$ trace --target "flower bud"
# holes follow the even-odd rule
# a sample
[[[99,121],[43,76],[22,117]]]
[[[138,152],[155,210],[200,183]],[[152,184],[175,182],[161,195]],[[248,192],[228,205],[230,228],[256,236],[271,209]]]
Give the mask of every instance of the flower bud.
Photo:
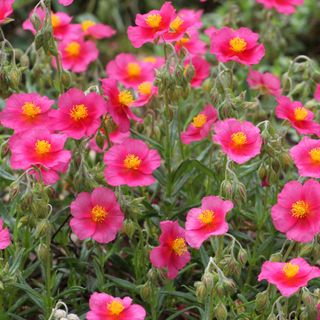
[[[98,133],[96,136],[95,141],[97,145],[100,149],[103,149],[105,141],[103,137],[100,132],[99,130]]]
[[[272,254],[270,258],[270,261],[275,262],[280,262],[282,260],[283,256],[280,252],[278,252],[273,254]]]
[[[148,281],[141,287],[140,291],[140,295],[141,297],[144,301],[148,301],[150,297],[151,297],[153,292],[152,285],[150,281]]]
[[[56,309],[53,315],[54,318],[57,319],[57,320],[67,316],[67,315],[66,311],[65,311],[61,309],[57,309],[57,311]]]
[[[255,306],[255,308],[258,313],[262,313],[265,309],[267,304],[268,304],[269,300],[269,295],[268,290],[264,290],[266,291],[260,292],[256,295]]]
[[[39,50],[44,44],[44,38],[43,34],[37,34],[35,38],[35,46],[36,50]]]
[[[226,320],[228,316],[228,313],[225,305],[220,301],[219,301],[218,305],[215,307],[214,312],[215,316],[217,320]]]
[[[209,272],[207,272],[203,275],[202,280],[203,284],[204,284],[208,291],[208,292],[212,290],[214,283],[213,279],[213,275]]]
[[[241,264],[244,265],[246,264],[248,259],[248,255],[246,251],[247,250],[245,250],[242,248],[241,247],[238,253],[238,259]]]
[[[36,12],[34,11],[32,15],[31,16],[30,20],[35,30],[37,31],[41,28],[42,22],[40,18]]]
[[[48,219],[43,219],[37,224],[35,232],[35,237],[38,238],[39,238],[46,235],[51,234],[52,228],[50,223]]]
[[[68,313],[67,319],[70,320],[80,320],[80,318],[75,314],[71,314],[73,313],[69,314]]]
[[[302,297],[302,299],[303,303],[307,306],[313,305],[315,304],[315,300],[312,295],[308,290],[303,290]]]
[[[13,88],[18,88],[20,84],[22,75],[21,76],[21,71],[15,66],[14,66],[9,70],[8,75],[8,77],[10,84]]]
[[[20,58],[20,64],[22,67],[29,68],[30,62],[28,56],[25,54],[23,54]]]
[[[278,319],[273,313],[269,315],[267,319],[268,320],[277,320]]]
[[[227,278],[223,280],[223,285],[225,289],[226,292],[231,295],[231,294],[235,293],[236,289],[236,285],[234,281],[232,279],[228,278]]]
[[[312,254],[313,248],[314,246],[311,244],[304,244],[302,248],[300,249],[299,254],[300,257],[305,257],[310,256],[311,252]]]
[[[233,197],[234,192],[234,188],[232,182],[229,180],[224,180],[221,184],[220,189],[222,196],[229,199]]]
[[[37,248],[36,251],[38,257],[41,262],[43,263],[47,262],[50,257],[50,253],[49,249],[47,245],[43,243],[40,243]]]
[[[65,88],[69,88],[71,84],[71,76],[70,72],[66,71],[67,70],[63,70],[61,77],[61,81],[63,85]]]
[[[195,294],[197,298],[197,299],[201,304],[207,296],[207,291],[205,285],[201,282],[196,282],[195,284],[196,290]]]

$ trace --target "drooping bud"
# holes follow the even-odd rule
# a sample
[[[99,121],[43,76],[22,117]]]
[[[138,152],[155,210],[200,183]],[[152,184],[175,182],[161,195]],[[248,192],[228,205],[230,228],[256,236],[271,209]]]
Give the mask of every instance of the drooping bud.
[[[228,313],[225,305],[220,301],[219,302],[215,308],[214,311],[215,316],[217,320],[226,320],[228,316]]]
[[[248,259],[248,255],[246,251],[247,250],[245,250],[242,248],[241,247],[238,253],[238,259],[241,264],[244,265],[246,264]]]
[[[256,295],[255,306],[255,308],[258,313],[262,313],[266,308],[267,305],[269,301],[269,294],[268,290],[264,290],[266,291],[260,292]]]
[[[140,290],[140,294],[141,298],[145,301],[149,301],[149,300],[152,295],[152,291],[153,291],[151,282],[149,281],[148,281],[143,285],[142,286]]]

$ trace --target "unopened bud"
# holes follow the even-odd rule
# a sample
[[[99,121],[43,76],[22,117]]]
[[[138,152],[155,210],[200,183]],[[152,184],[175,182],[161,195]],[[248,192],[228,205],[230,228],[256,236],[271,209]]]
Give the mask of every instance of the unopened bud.
[[[234,190],[232,182],[229,180],[225,180],[221,183],[220,190],[222,195],[226,198],[232,198]]]
[[[8,78],[10,82],[10,85],[14,88],[18,88],[20,84],[21,80],[21,71],[15,66],[14,66],[9,70],[8,74]]]
[[[70,320],[80,320],[80,318],[75,314],[68,314],[67,319]]]
[[[65,311],[61,309],[56,309],[53,315],[53,316],[55,319],[59,319],[60,320],[62,318],[67,316],[67,315],[66,311]]]
[[[209,272],[207,272],[203,275],[202,280],[203,284],[204,284],[208,291],[211,291],[213,287],[214,284],[213,279],[213,275]]]
[[[282,260],[283,256],[280,252],[276,253],[275,253],[271,255],[270,260],[270,261],[275,262],[280,262]]]
[[[34,12],[31,16],[30,20],[35,30],[37,31],[41,28],[42,22],[40,18],[36,12]]]
[[[140,291],[140,295],[141,297],[144,301],[148,301],[152,294],[153,289],[152,288],[152,284],[148,281],[141,287]]]
[[[266,291],[260,292],[257,294],[255,302],[255,308],[258,313],[262,313],[265,309],[267,304],[268,304],[269,300],[269,294],[267,290]]]
[[[30,62],[28,56],[25,54],[23,54],[20,59],[20,64],[23,68],[24,67],[28,68],[30,64]]]
[[[299,254],[300,257],[304,257],[309,256],[312,252],[314,248],[312,247],[315,247],[311,244],[304,244],[302,248],[300,249]]]
[[[215,316],[217,320],[226,320],[228,316],[228,313],[225,305],[220,301],[219,301],[218,305],[215,307],[214,312]]]
[[[50,234],[52,230],[51,224],[50,224],[49,220],[45,219],[43,219],[37,224],[35,232],[35,237],[38,238],[39,238],[46,235]]]
[[[136,228],[136,226],[134,222],[130,219],[126,219],[124,222],[123,226],[123,230],[125,234],[130,238],[128,239],[132,239],[133,236],[135,232]]]
[[[62,73],[61,77],[61,81],[63,85],[65,88],[69,88],[71,83],[71,76],[70,72],[64,70]]]
[[[238,253],[238,259],[242,265],[245,265],[246,264],[248,259],[248,255],[246,251],[247,250],[245,250],[242,248],[241,247]]]
[[[37,248],[36,251],[38,257],[41,262],[47,262],[50,257],[50,253],[49,249],[47,245],[43,243],[40,243]]]
[[[302,300],[305,305],[308,306],[315,304],[315,301],[310,292],[306,290],[303,290],[302,296]]]
[[[223,285],[225,289],[226,292],[231,295],[232,294],[236,291],[236,286],[235,282],[231,279],[229,278],[227,278],[223,280]]]
[[[201,282],[196,282],[195,284],[196,290],[195,294],[197,298],[197,300],[201,303],[203,302],[207,295],[207,291],[205,285]]]

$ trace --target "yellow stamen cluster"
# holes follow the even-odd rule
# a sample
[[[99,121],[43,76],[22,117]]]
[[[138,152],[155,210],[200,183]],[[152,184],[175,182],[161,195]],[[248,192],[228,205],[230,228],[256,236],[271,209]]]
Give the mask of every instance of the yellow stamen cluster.
[[[150,14],[150,16],[149,14],[145,20],[148,25],[152,28],[156,29],[157,27],[158,29],[162,20],[162,18],[160,14]]]
[[[70,111],[70,117],[75,121],[77,121],[85,119],[88,117],[88,111],[87,107],[83,104],[81,104],[73,106],[71,110]]]
[[[51,144],[46,140],[37,140],[35,144],[35,152],[40,156],[44,156],[51,152]]]
[[[22,107],[22,114],[28,117],[29,118],[34,119],[37,115],[41,113],[41,108],[37,106],[33,103],[29,102],[25,102]]]
[[[96,23],[90,20],[86,20],[82,22],[81,25],[83,32],[85,32],[91,27],[95,25]]]
[[[91,213],[91,218],[93,222],[99,223],[103,222],[106,218],[108,213],[107,212],[104,207],[103,207],[99,205],[96,205],[92,208]]]
[[[206,124],[207,120],[207,116],[204,114],[199,114],[193,118],[192,125],[197,128],[201,128]]]
[[[139,94],[144,95],[150,95],[151,93],[152,87],[152,83],[148,81],[142,83],[138,86],[138,90]]]
[[[291,211],[293,217],[300,219],[304,218],[308,215],[309,211],[309,204],[303,200],[299,200],[292,204]]]
[[[236,147],[240,147],[246,144],[247,142],[247,137],[245,133],[241,131],[234,133],[231,135],[231,139],[233,143]]]
[[[68,56],[73,57],[78,57],[80,53],[81,47],[79,43],[75,41],[72,41],[66,46],[65,51],[68,55]]]
[[[316,148],[311,149],[309,152],[310,157],[312,161],[313,162],[317,164],[319,164],[320,162],[320,147],[316,147]]]
[[[128,169],[137,170],[138,170],[140,166],[142,161],[141,160],[139,157],[133,154],[128,154],[124,160],[124,167]]]
[[[302,107],[299,107],[294,110],[294,116],[296,121],[302,121],[306,119],[304,118],[306,118],[308,114],[308,110],[306,108]]]
[[[170,27],[170,29],[175,32],[178,31],[182,24],[183,24],[184,20],[182,19],[178,16],[171,22]]]
[[[181,256],[187,252],[187,246],[185,240],[183,238],[179,237],[180,238],[177,238],[173,241],[171,247],[172,245],[172,250],[179,256]]]
[[[215,217],[215,212],[211,210],[207,209],[202,211],[198,218],[199,218],[199,219],[202,223],[207,225],[212,223]]]
[[[132,63],[128,63],[127,68],[127,73],[130,78],[135,78],[140,76],[141,74],[141,68],[139,64],[134,62],[130,62]]]
[[[122,313],[125,308],[123,304],[121,302],[114,300],[112,302],[107,305],[107,310],[113,315],[118,316]]]
[[[247,43],[243,38],[237,37],[233,37],[229,42],[230,48],[233,52],[237,53],[241,53],[245,51],[247,47]]]
[[[283,268],[283,271],[286,277],[290,279],[294,278],[298,273],[300,268],[299,267],[299,266],[290,262],[288,263],[286,263]]]
[[[127,90],[122,90],[124,91],[120,91],[119,96],[118,94],[119,103],[124,106],[130,106],[134,101],[134,99],[131,92]]]
[[[54,14],[51,15],[51,20],[53,29],[60,26],[61,22],[61,21],[58,15]]]

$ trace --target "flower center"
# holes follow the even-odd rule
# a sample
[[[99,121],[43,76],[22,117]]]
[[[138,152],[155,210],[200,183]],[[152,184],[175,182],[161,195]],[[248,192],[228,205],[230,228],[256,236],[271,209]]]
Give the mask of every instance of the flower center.
[[[316,147],[316,148],[311,149],[309,152],[310,157],[313,162],[319,164],[320,162],[320,147]]]
[[[183,255],[184,254],[187,252],[187,246],[185,240],[183,238],[179,237],[180,238],[177,238],[173,241],[171,247],[172,245],[172,250],[179,256]]]
[[[303,107],[299,107],[294,110],[294,116],[296,121],[301,121],[305,120],[306,116],[307,118],[308,113],[307,109]]]
[[[290,262],[284,265],[283,269],[282,269],[286,277],[290,279],[295,277],[298,273],[300,268],[299,267],[299,266]]]
[[[129,77],[131,78],[135,78],[140,76],[141,74],[141,68],[139,64],[137,63],[128,63],[127,68],[127,72]]]
[[[174,32],[178,31],[181,25],[183,24],[184,20],[182,19],[178,16],[171,22],[170,27],[170,29]]]
[[[128,169],[138,170],[141,164],[141,159],[137,156],[133,154],[128,154],[124,160],[124,167]]]
[[[148,25],[152,28],[157,28],[159,27],[162,20],[162,18],[160,14],[151,14],[145,19],[147,20],[145,20]]]
[[[110,313],[117,316],[121,314],[125,308],[121,302],[114,300],[112,302],[107,305],[107,308]]]
[[[99,223],[103,222],[106,218],[107,214],[108,214],[104,207],[103,207],[99,205],[96,205],[92,208],[91,213],[91,218],[93,222]]]
[[[69,43],[65,49],[65,51],[69,56],[74,57],[78,57],[80,53],[80,50],[81,48],[79,43],[75,41],[73,41]]]
[[[203,210],[199,216],[198,219],[199,217],[199,219],[202,223],[207,225],[212,223],[215,217],[215,212],[211,210],[206,209],[208,210]]]
[[[247,138],[246,134],[240,131],[239,132],[233,133],[231,137],[231,139],[233,143],[236,147],[240,147],[246,144],[247,142]]]
[[[70,109],[70,114],[71,118],[75,121],[78,121],[84,119],[88,117],[88,111],[87,107],[83,104],[81,104],[73,106],[71,110]]]
[[[182,46],[190,41],[190,38],[186,37],[181,38],[178,42],[177,40],[177,43]]]
[[[152,87],[152,83],[147,81],[142,83],[138,86],[138,92],[142,95],[150,95],[151,93]]]
[[[309,204],[306,202],[302,200],[300,200],[292,204],[291,211],[293,217],[300,219],[304,218],[308,215],[309,211]]]
[[[32,119],[36,117],[37,115],[41,113],[41,108],[37,106],[33,103],[29,102],[25,102],[23,106],[22,107],[22,114],[23,114],[28,117]]]
[[[61,22],[61,21],[58,15],[54,14],[51,15],[51,20],[53,29],[60,26]]]
[[[245,51],[247,46],[247,42],[242,38],[238,37],[235,37],[229,41],[230,49],[236,53],[241,53]]]
[[[153,63],[154,65],[157,61],[157,59],[155,57],[151,56],[148,56],[144,58],[143,61],[146,62]]]
[[[124,106],[129,106],[134,100],[132,95],[130,91],[126,90],[122,90],[124,91],[120,91],[119,96],[118,94],[119,103]]]
[[[46,140],[37,140],[35,144],[35,151],[39,156],[43,156],[48,154],[49,153],[50,153],[51,148],[51,144]]]
[[[82,22],[81,25],[83,32],[85,32],[91,27],[95,25],[96,23],[90,20],[86,20]]]
[[[207,120],[207,116],[204,114],[198,114],[198,115],[194,117],[192,122],[193,126],[197,128],[201,128],[206,124]]]

